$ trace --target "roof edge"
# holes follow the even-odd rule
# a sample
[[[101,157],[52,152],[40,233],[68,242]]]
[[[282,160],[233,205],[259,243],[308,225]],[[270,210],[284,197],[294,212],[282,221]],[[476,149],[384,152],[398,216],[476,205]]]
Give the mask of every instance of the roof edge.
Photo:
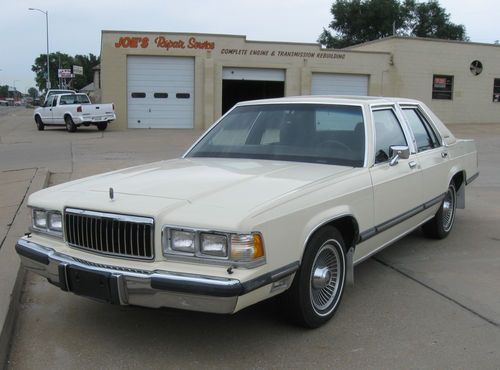
[[[363,47],[364,45],[368,45],[377,43],[386,42],[392,40],[399,40],[422,41],[427,42],[448,43],[459,44],[472,45],[494,47],[500,47],[500,45],[492,43],[484,43],[468,41],[453,40],[433,38],[425,37],[403,36],[399,36],[390,36],[350,46],[339,50],[349,50],[353,48]]]

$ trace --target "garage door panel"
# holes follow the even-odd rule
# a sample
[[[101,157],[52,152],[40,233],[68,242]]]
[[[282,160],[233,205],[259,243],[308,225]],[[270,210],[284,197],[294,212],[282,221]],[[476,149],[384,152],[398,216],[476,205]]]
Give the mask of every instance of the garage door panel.
[[[340,74],[326,73],[312,73],[312,87],[311,91],[312,95],[362,95],[360,96],[368,95],[368,83],[369,79],[367,75]]]
[[[128,76],[128,126],[132,128],[192,128],[194,121],[194,58],[186,57],[157,57],[129,56],[127,72]],[[155,93],[168,94],[168,97],[155,97]],[[176,94],[188,94],[188,98],[178,98]],[[132,97],[132,93],[144,94],[144,97]]]

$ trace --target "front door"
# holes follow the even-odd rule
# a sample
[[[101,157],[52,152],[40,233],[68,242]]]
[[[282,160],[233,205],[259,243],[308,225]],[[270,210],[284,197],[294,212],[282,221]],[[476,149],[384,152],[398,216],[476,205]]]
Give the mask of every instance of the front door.
[[[374,227],[369,230],[361,230],[361,237],[368,241],[359,245],[356,251],[356,256],[365,256],[371,254],[406,231],[413,220],[423,202],[422,194],[422,173],[415,154],[410,154],[409,159],[400,159],[395,163],[391,163],[392,153],[390,146],[410,146],[408,136],[405,132],[394,107],[390,106],[375,109],[372,113],[375,136],[375,161],[370,171],[373,189],[374,213]]]

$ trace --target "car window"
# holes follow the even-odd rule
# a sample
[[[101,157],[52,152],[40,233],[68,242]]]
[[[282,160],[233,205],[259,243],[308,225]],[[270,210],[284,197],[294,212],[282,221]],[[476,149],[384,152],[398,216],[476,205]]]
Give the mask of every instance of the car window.
[[[406,118],[414,135],[416,142],[418,151],[420,152],[440,146],[439,141],[437,138],[436,134],[432,129],[429,124],[416,108],[404,108],[403,111]]]
[[[392,146],[406,146],[408,145],[401,126],[393,110],[391,109],[383,109],[379,110],[373,111],[374,124],[375,128],[375,163],[380,163],[388,161],[392,155],[390,148]]]
[[[61,105],[70,104],[76,104],[76,102],[75,95],[62,95],[60,99],[60,103]]]
[[[87,95],[73,95],[75,96],[75,100],[77,104],[90,104],[90,103],[89,99]]]
[[[52,106],[52,103],[54,96],[49,96],[45,102],[44,105],[44,107],[47,107]]]
[[[365,131],[362,110],[361,106],[313,104],[267,104],[263,105],[242,106],[235,108],[227,115],[186,155],[190,157],[217,157],[265,159],[332,164],[360,167],[364,166],[365,150]]]

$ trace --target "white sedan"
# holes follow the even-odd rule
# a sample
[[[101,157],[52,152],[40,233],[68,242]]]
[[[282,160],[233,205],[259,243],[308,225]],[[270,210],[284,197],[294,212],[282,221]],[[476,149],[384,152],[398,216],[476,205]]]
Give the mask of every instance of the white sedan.
[[[286,313],[296,322],[307,327],[318,327],[333,316],[341,300],[347,282],[352,280],[354,266],[420,226],[429,237],[444,238],[449,234],[454,223],[456,208],[464,208],[466,186],[478,176],[477,153],[473,140],[458,140],[422,102],[407,99],[364,97],[292,97],[239,103],[207,131],[182,157],[86,178],[45,189],[32,195],[28,203],[32,210],[32,233],[17,242],[16,249],[25,267],[43,276],[63,290],[114,304],[177,308],[218,313],[233,313],[257,302],[279,295]]]

